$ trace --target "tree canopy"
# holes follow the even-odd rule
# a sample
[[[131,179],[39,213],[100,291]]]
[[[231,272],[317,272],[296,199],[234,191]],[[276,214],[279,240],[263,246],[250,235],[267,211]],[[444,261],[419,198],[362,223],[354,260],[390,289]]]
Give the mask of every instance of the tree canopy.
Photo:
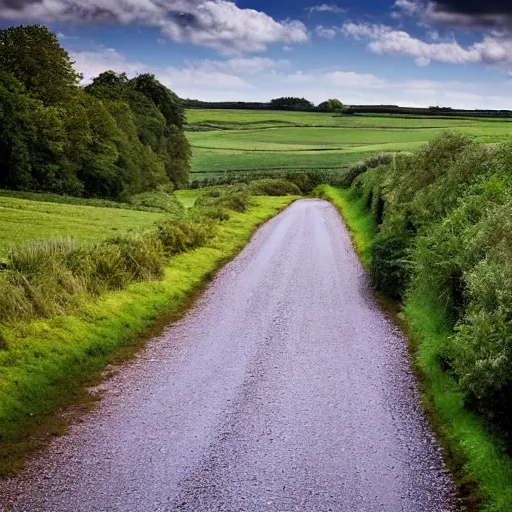
[[[0,32],[0,187],[24,190],[42,190],[60,193],[118,199],[128,195],[168,185],[183,187],[188,183],[190,149],[183,132],[185,117],[181,100],[152,75],[140,75],[131,79],[124,73],[109,71],[100,74],[85,89],[79,86],[80,75],[75,70],[68,54],[60,45],[55,35],[42,25],[12,27]]]
[[[282,97],[271,100],[270,104],[271,108],[275,109],[286,110],[311,110],[315,108],[313,104],[305,98],[289,97]]]
[[[319,104],[317,109],[324,110],[325,110],[333,112],[339,112],[343,111],[345,107],[344,106],[342,102],[339,99],[333,98]]]

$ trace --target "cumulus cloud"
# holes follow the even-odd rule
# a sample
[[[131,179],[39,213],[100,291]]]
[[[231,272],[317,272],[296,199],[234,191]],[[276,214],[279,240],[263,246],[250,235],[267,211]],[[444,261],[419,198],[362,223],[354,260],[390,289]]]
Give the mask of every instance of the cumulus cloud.
[[[160,28],[162,35],[176,42],[207,46],[228,54],[264,51],[268,45],[276,42],[293,43],[302,43],[308,41],[308,33],[304,24],[296,20],[277,21],[265,13],[252,9],[239,8],[234,2],[227,0],[119,0],[93,0],[85,2],[78,0],[0,0],[0,19],[17,20],[28,20],[48,23],[55,22],[77,22],[102,24],[117,24],[126,25],[134,23]]]
[[[421,17],[424,22],[457,27],[463,27],[512,30],[512,2],[505,0],[470,1],[466,0],[396,0],[394,7],[394,12]]]
[[[318,37],[326,39],[331,40],[335,38],[339,30],[335,27],[325,27],[321,25],[318,25],[315,29],[315,33]]]
[[[369,40],[368,48],[372,53],[381,54],[403,55],[413,57],[418,65],[425,66],[432,61],[461,64],[472,63],[483,63],[493,65],[512,65],[512,42],[510,38],[497,35],[485,35],[482,40],[464,48],[455,40],[448,42],[426,42],[414,37],[402,30],[396,30],[386,25],[347,23],[342,26],[342,33],[347,37],[359,40]]]

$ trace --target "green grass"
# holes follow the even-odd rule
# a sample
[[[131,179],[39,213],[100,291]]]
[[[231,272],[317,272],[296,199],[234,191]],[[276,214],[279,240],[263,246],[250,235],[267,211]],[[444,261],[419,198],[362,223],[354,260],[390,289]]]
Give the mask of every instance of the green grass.
[[[365,269],[369,269],[371,254],[371,244],[376,233],[375,221],[371,212],[367,209],[363,198],[355,198],[350,189],[335,188],[327,185],[321,185],[315,189],[314,195],[330,201],[342,214],[351,235],[356,250]]]
[[[5,255],[11,243],[20,243],[32,239],[72,236],[87,241],[95,241],[122,234],[133,232],[138,232],[151,228],[155,222],[168,218],[168,214],[124,209],[74,205],[14,198],[10,197],[0,196],[0,256]]]
[[[192,147],[192,179],[233,171],[308,169],[330,169],[343,168],[364,158],[375,152],[412,151],[447,130],[458,130],[471,136],[484,143],[493,143],[509,140],[512,132],[512,122],[505,120],[471,119],[422,119],[385,116],[342,116],[325,113],[278,112],[272,111],[189,109],[187,113],[189,126],[187,136]]]
[[[512,501],[512,459],[507,455],[501,442],[489,434],[479,419],[464,407],[464,395],[454,379],[441,368],[437,355],[440,351],[439,346],[445,343],[450,331],[444,323],[442,309],[436,305],[438,300],[424,292],[421,296],[414,294],[407,298],[403,313],[413,352],[414,363],[422,381],[423,400],[427,410],[431,414],[434,425],[449,455],[449,460],[465,501],[466,510],[483,510],[487,512],[509,512]],[[355,197],[350,190],[321,186],[316,191],[318,195],[332,202],[342,214],[353,238],[356,249],[365,267],[369,267],[371,256],[370,249],[376,230],[372,214],[366,209],[363,201]]]
[[[192,296],[220,265],[233,256],[245,245],[254,229],[292,201],[292,197],[257,197],[255,206],[244,214],[232,212],[230,220],[220,225],[216,236],[203,247],[172,258],[162,281],[145,282],[131,285],[125,290],[106,294],[99,300],[87,302],[73,314],[25,323],[13,323],[0,326],[0,389],[0,474],[8,474],[19,469],[20,452],[35,449],[38,444],[30,435],[46,416],[52,416],[57,407],[76,401],[77,392],[110,362],[125,351],[131,351],[138,345],[138,338],[163,315],[168,319],[175,317],[189,304]]]
[[[196,199],[206,191],[204,190],[194,190],[180,190],[175,192],[175,195],[179,202],[187,209],[191,208],[195,203]]]

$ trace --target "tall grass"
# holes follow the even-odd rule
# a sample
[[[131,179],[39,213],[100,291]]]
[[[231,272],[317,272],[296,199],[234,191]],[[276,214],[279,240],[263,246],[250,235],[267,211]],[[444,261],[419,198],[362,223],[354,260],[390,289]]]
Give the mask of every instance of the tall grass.
[[[10,249],[0,271],[0,324],[15,321],[27,321],[39,317],[48,317],[63,314],[83,301],[108,291],[124,289],[132,283],[162,278],[169,257],[201,246],[216,234],[216,222],[230,217],[219,213],[215,215],[210,211],[199,209],[177,219],[158,223],[152,231],[141,234],[116,237],[96,244],[86,244],[73,238],[48,239],[34,240],[22,245],[14,246]],[[245,211],[249,202],[248,197],[226,193],[223,197],[223,206],[239,211]]]
[[[19,469],[23,453],[38,447],[38,437],[32,434],[40,428],[61,430],[60,425],[46,421],[58,407],[76,401],[78,391],[111,362],[134,350],[140,342],[140,336],[163,315],[169,322],[187,307],[195,293],[220,265],[233,256],[245,245],[254,229],[261,223],[289,204],[291,197],[259,197],[247,213],[230,212],[230,220],[216,224],[215,235],[206,234],[189,218],[180,225],[184,234],[179,243],[162,241],[176,226],[168,225],[161,230],[166,234],[155,234],[153,239],[164,246],[165,262],[161,278],[131,282],[127,287],[102,293],[100,297],[84,296],[79,308],[66,308],[62,314],[0,323],[0,475],[8,475]],[[66,240],[43,244],[45,253],[56,259],[62,258],[66,260],[82,248],[80,244]],[[23,249],[15,258],[27,278],[28,270],[44,264],[38,247],[33,253]],[[210,218],[202,226],[210,232],[212,227]],[[165,250],[166,246],[174,255],[170,260]],[[119,243],[104,246],[118,250]],[[104,270],[108,275],[112,275],[111,270]]]

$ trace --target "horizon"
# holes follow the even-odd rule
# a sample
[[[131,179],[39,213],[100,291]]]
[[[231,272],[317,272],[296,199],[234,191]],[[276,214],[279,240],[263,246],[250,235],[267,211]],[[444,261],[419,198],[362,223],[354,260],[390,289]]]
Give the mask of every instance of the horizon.
[[[178,0],[164,3],[156,0],[102,0],[85,4],[72,0],[0,0],[0,27],[33,23],[44,24],[54,31],[74,62],[76,70],[84,74],[83,85],[105,70],[124,71],[130,76],[150,72],[181,97],[210,102],[239,101],[265,102],[280,96],[304,97],[316,104],[334,96],[349,105],[385,104],[413,107],[441,106],[457,109],[510,110],[512,106],[512,7],[499,0],[492,0],[481,6],[459,0],[374,0],[358,3],[351,2],[317,3],[306,0],[276,3],[265,0]]]

